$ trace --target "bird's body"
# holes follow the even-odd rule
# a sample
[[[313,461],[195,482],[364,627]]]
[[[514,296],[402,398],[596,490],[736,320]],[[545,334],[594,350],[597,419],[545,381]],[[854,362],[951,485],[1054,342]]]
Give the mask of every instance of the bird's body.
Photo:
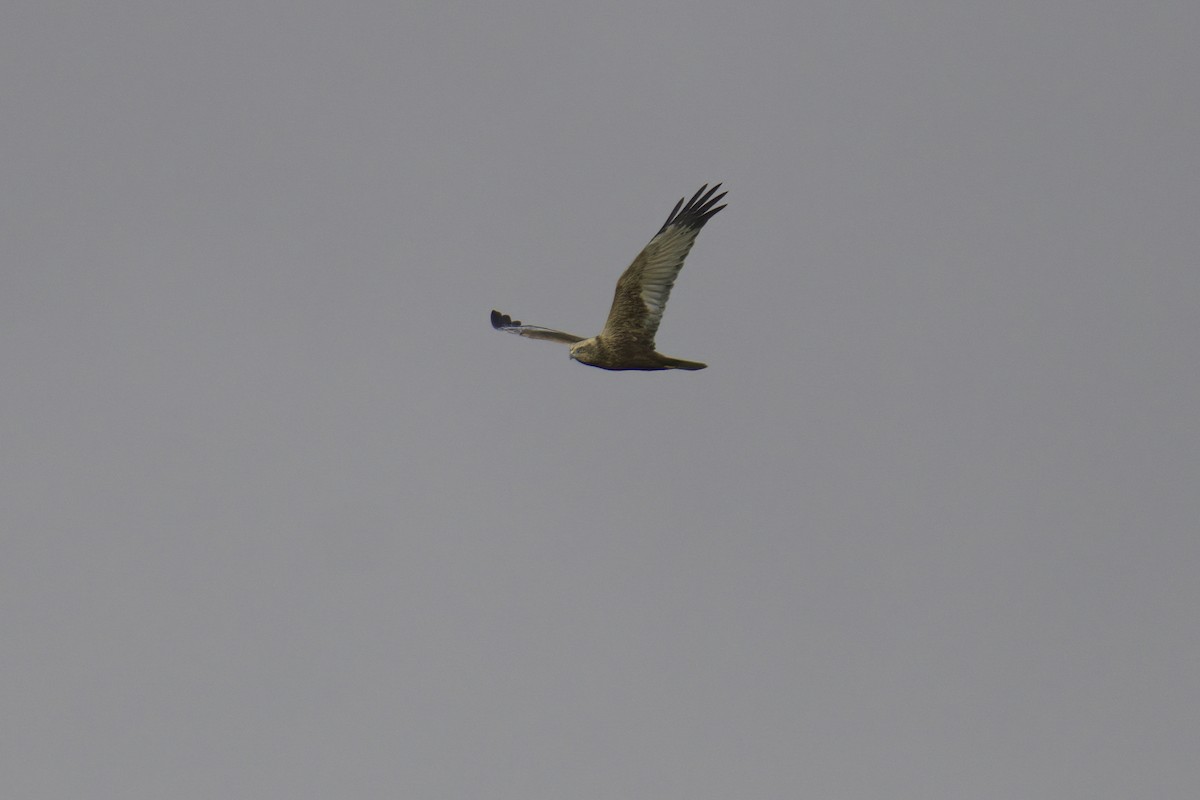
[[[649,344],[624,337],[608,337],[601,335],[578,343],[570,347],[570,357],[581,363],[608,370],[636,370],[649,371],[671,369],[697,370],[706,368],[706,364],[669,357],[654,350],[653,341]]]
[[[604,329],[595,337],[585,338],[560,331],[523,324],[495,310],[491,311],[491,321],[494,328],[524,336],[570,344],[570,358],[585,364],[608,370],[662,370],[671,369],[698,370],[707,367],[702,363],[673,358],[656,352],[655,336],[672,287],[695,238],[708,219],[726,206],[716,206],[726,193],[717,194],[718,184],[711,189],[704,185],[686,205],[681,198],[662,227],[618,280],[614,299]]]

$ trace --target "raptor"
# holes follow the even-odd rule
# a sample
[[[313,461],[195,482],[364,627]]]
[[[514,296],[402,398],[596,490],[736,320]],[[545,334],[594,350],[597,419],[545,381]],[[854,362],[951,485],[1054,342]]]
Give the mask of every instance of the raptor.
[[[587,365],[609,370],[701,370],[706,364],[667,356],[656,351],[655,339],[672,287],[699,232],[711,217],[726,206],[717,204],[727,193],[717,194],[721,184],[709,188],[706,184],[689,200],[680,199],[661,228],[619,278],[610,312],[602,331],[594,337],[586,338],[565,332],[523,323],[495,310],[491,312],[491,325],[496,329],[526,337],[568,344],[570,358]]]

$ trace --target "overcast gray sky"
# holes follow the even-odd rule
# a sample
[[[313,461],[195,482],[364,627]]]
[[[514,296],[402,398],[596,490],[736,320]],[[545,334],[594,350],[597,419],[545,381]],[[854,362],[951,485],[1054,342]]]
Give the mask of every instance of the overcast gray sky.
[[[1192,798],[1200,795],[1200,267],[1200,6],[1187,2],[478,3],[16,2],[0,10],[0,531],[0,789],[11,798],[997,798]],[[565,347],[493,333],[490,309],[589,336],[601,329],[616,278],[683,195],[724,180],[730,205],[704,229],[680,277],[657,340],[665,353],[710,364],[702,373],[609,373],[570,362]]]

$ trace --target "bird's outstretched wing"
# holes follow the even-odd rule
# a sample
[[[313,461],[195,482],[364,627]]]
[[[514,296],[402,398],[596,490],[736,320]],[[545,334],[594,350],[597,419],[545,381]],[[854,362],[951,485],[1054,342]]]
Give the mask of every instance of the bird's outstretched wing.
[[[564,332],[541,327],[523,324],[518,320],[514,320],[508,315],[492,309],[491,316],[491,325],[496,329],[534,339],[541,339],[563,343],[572,344],[583,340],[583,337]]]
[[[727,193],[716,194],[721,184],[708,188],[707,183],[685,204],[682,197],[659,231],[634,260],[618,281],[612,307],[601,336],[639,341],[653,348],[655,336],[673,285],[700,230],[711,217],[726,206],[717,204]]]

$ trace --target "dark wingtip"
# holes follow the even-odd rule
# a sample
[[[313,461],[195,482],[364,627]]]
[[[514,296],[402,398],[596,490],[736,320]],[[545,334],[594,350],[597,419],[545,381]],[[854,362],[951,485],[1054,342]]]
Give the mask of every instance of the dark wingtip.
[[[708,219],[726,206],[715,206],[718,202],[726,196],[727,192],[717,193],[723,184],[717,183],[710,188],[706,183],[685,204],[682,198],[660,229],[660,233],[670,226],[675,225],[698,230],[704,226]]]
[[[493,309],[490,316],[491,323],[494,329],[501,330],[505,328],[519,326],[521,325],[520,321],[513,321],[509,315],[501,313]]]

